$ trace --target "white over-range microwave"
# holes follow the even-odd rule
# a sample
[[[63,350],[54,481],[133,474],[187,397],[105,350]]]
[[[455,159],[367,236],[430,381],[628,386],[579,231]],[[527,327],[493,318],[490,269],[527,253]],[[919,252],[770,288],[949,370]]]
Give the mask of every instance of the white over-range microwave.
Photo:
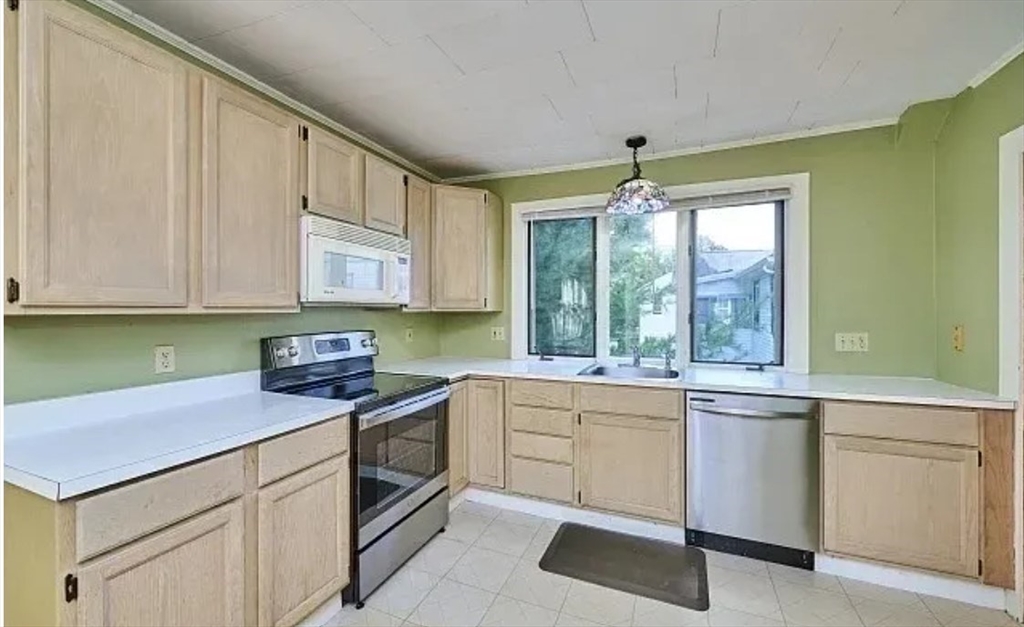
[[[305,215],[301,219],[300,300],[307,303],[377,305],[408,305],[410,298],[410,260],[411,246],[409,240],[319,216]]]

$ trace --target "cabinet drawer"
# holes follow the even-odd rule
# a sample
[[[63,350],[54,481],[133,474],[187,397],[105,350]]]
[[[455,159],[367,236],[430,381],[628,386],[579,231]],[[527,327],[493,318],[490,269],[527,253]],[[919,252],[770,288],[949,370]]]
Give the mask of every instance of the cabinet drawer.
[[[594,412],[677,419],[682,416],[681,392],[652,388],[630,387],[618,385],[581,385],[580,390],[580,411],[585,412]]]
[[[979,428],[977,412],[969,410],[929,407],[858,403],[823,403],[824,433],[923,442],[975,446],[979,445]]]
[[[568,464],[573,464],[573,439],[519,432],[512,432],[510,436],[510,453],[515,456],[530,458]]]
[[[509,489],[513,492],[558,501],[573,502],[573,468],[570,466],[540,461],[517,458],[513,457],[510,461],[510,474]]]
[[[513,405],[521,405],[571,410],[573,406],[573,384],[566,382],[548,382],[524,380],[512,380],[511,385],[511,401]]]
[[[223,503],[242,494],[244,466],[242,450],[194,464],[87,498],[76,502],[76,557],[79,562]]]
[[[529,407],[512,406],[511,411],[510,426],[513,431],[521,431],[568,437],[572,436],[574,415],[571,411],[545,409]]]
[[[348,419],[343,417],[287,434],[260,444],[258,448],[258,486],[263,486],[324,460],[344,453],[348,448]]]

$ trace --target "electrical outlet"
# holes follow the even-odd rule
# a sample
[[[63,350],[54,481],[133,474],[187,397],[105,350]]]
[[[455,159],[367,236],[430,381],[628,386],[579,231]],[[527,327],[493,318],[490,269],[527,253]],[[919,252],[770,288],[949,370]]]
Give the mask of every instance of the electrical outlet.
[[[414,340],[414,332],[413,328],[406,328],[405,331],[405,341],[408,342],[413,342]]]
[[[175,353],[174,346],[170,345],[154,347],[154,373],[158,374],[167,373],[173,373],[175,370]]]
[[[953,327],[952,340],[953,349],[957,352],[963,352],[965,349],[965,332],[963,324],[958,324]]]
[[[505,329],[502,325],[498,327],[491,327],[491,341],[505,341]]]
[[[835,333],[835,348],[836,352],[869,352],[869,334],[866,332],[858,332],[856,333]]]

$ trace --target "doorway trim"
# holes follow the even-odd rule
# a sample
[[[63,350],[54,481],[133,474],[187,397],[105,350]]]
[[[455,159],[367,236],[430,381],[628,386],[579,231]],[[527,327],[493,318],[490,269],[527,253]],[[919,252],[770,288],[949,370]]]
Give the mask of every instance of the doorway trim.
[[[1015,592],[1007,593],[1006,610],[1019,621],[1024,619],[1024,409],[1020,402],[1024,373],[1024,288],[1024,179],[1024,125],[1000,136],[999,145],[999,395],[1015,399],[1019,402],[1014,417],[1014,459],[1015,477],[1014,498]]]

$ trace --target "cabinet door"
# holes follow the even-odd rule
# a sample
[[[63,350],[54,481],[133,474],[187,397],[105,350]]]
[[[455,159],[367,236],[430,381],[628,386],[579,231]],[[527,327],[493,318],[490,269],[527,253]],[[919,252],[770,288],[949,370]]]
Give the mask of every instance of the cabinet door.
[[[468,483],[467,448],[467,414],[468,410],[467,401],[467,385],[464,381],[452,385],[450,389],[448,425],[449,431],[448,451],[449,455],[449,492],[453,495],[462,489]]]
[[[361,166],[362,152],[354,146],[337,137],[309,126],[308,131],[308,166],[307,171],[308,205],[309,211],[341,220],[361,225],[363,224]]]
[[[186,145],[187,79],[185,66],[170,55],[64,2],[25,2],[20,7],[22,50],[21,130],[22,198],[22,302],[28,305],[181,306],[187,305],[187,149]]]
[[[471,483],[504,488],[505,455],[504,386],[503,381],[493,380],[470,380],[468,384],[469,479]]]
[[[298,125],[295,119],[257,98],[211,78],[204,78],[204,110],[202,229],[203,253],[203,306],[211,307],[283,308],[297,306],[298,242]]]
[[[407,192],[407,232],[411,245],[411,288],[410,301],[407,310],[429,310],[431,306],[432,226],[432,199],[430,184],[416,177],[410,177]]]
[[[78,623],[80,627],[214,626],[243,624],[244,588],[243,508],[240,499],[192,518],[84,565],[79,570]]]
[[[827,435],[824,439],[823,489],[824,495],[824,547],[825,551],[968,576],[978,576],[979,524],[978,452],[973,449],[944,445],[934,445]]]
[[[405,173],[387,162],[367,154],[365,160],[365,226],[374,229],[401,236],[405,234],[406,216],[406,198]]]
[[[486,282],[486,219],[484,194],[482,190],[446,186],[435,186],[434,203],[433,272],[433,305],[435,309],[477,310],[485,308]]]
[[[660,419],[596,413],[582,413],[580,419],[579,446],[579,479],[580,501],[583,506],[676,522],[681,522],[682,490],[681,486],[682,458],[681,421],[677,419]]]
[[[349,582],[349,480],[348,459],[346,455],[334,458],[260,489],[258,493],[258,623],[262,626],[282,626],[295,624]]]

